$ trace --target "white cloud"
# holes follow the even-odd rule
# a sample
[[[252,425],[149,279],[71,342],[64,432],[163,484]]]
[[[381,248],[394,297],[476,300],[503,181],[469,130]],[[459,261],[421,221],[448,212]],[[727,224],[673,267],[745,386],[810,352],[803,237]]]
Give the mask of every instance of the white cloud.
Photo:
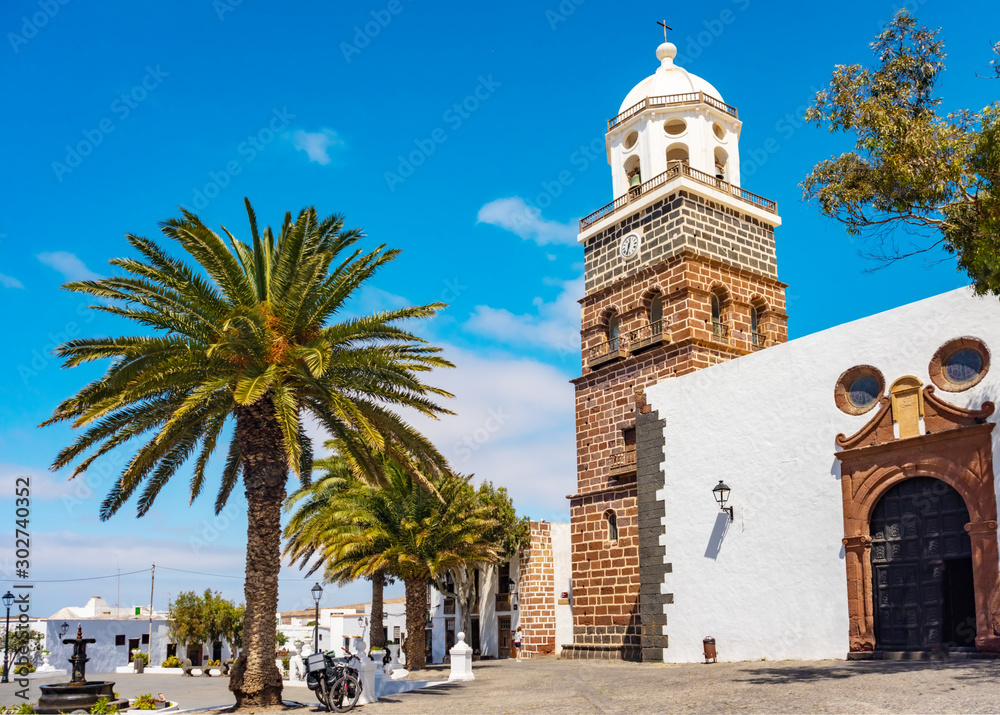
[[[531,240],[540,245],[557,244],[572,245],[576,243],[578,228],[577,221],[565,223],[544,219],[539,209],[530,206],[519,196],[494,200],[484,205],[479,211],[477,217],[477,222],[490,224],[512,232],[524,239]]]
[[[103,277],[92,271],[74,253],[63,251],[38,253],[36,257],[40,262],[62,274],[67,281],[98,280]]]
[[[410,422],[430,438],[458,472],[475,474],[476,481],[487,479],[508,488],[519,512],[528,514],[533,518],[566,519],[568,514],[566,495],[575,491],[576,484],[574,394],[568,375],[554,367],[534,360],[507,355],[489,356],[445,345],[444,356],[456,365],[456,369],[436,371],[428,378],[430,382],[453,393],[456,398],[443,404],[457,414],[434,420],[414,415]]]
[[[581,312],[578,298],[584,294],[583,277],[573,280],[557,282],[562,290],[553,302],[546,302],[536,297],[534,301],[537,310],[536,314],[515,314],[510,311],[482,305],[477,306],[465,325],[469,331],[509,344],[538,346],[559,351],[575,351],[579,349]]]
[[[0,284],[5,288],[16,288],[23,289],[24,287],[22,283],[17,279],[11,276],[0,273]]]
[[[18,479],[28,480],[28,489],[32,499],[41,500],[49,500],[67,496],[72,493],[74,484],[64,476],[33,468],[7,463],[0,463],[0,499],[15,499],[16,488],[24,486],[24,481],[18,483]]]
[[[300,129],[293,133],[293,144],[296,150],[305,151],[310,161],[325,165],[330,164],[329,150],[333,147],[338,147],[344,144],[335,131],[325,128],[317,132],[308,132]]]

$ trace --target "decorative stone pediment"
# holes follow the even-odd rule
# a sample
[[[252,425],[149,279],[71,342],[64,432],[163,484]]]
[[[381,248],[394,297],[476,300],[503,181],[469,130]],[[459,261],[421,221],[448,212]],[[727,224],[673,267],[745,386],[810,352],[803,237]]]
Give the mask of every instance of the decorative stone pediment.
[[[964,409],[943,400],[936,395],[934,386],[928,385],[919,392],[919,382],[913,383],[914,378],[900,378],[890,389],[890,395],[881,398],[879,408],[874,417],[854,435],[839,434],[836,438],[837,445],[845,450],[850,450],[885,445],[889,443],[929,434],[938,434],[981,424],[995,411],[993,402],[985,401],[979,409]],[[915,432],[913,428],[923,418],[923,433]],[[894,424],[899,424],[899,436],[897,439]]]

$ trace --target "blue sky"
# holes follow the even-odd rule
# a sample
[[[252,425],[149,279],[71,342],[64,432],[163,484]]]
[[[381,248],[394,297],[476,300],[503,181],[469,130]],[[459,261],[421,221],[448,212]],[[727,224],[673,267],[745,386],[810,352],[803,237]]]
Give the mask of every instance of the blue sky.
[[[576,486],[571,378],[578,374],[582,249],[575,242],[577,219],[611,200],[611,176],[603,152],[603,128],[633,85],[656,70],[657,20],[666,16],[682,66],[708,79],[740,113],[743,186],[778,202],[784,224],[777,232],[779,274],[788,287],[789,328],[793,338],[966,284],[946,255],[912,260],[872,274],[841,227],[820,219],[815,207],[801,202],[798,184],[816,161],[848,148],[843,139],[804,125],[800,118],[815,90],[826,84],[835,63],[869,62],[868,44],[900,3],[877,1],[814,5],[745,0],[688,4],[578,0],[505,4],[388,2],[274,4],[256,0],[179,0],[161,4],[62,0],[14,1],[4,7],[0,52],[7,103],[0,154],[8,176],[0,209],[0,293],[6,320],[0,391],[0,505],[12,524],[14,479],[21,474],[32,478],[32,579],[74,579],[157,567],[156,607],[181,590],[212,588],[241,601],[246,509],[239,496],[221,520],[212,515],[210,497],[188,506],[184,473],[161,494],[156,509],[139,521],[128,508],[104,525],[96,519],[99,502],[127,454],[100,461],[88,481],[69,484],[45,468],[71,434],[64,427],[37,429],[56,403],[98,374],[98,367],[63,372],[50,354],[54,344],[76,336],[116,333],[126,326],[87,310],[85,301],[58,288],[67,279],[108,274],[107,259],[128,253],[123,234],[155,235],[157,222],[191,206],[207,222],[246,235],[242,198],[249,195],[262,222],[279,224],[284,212],[314,204],[322,214],[340,212],[368,234],[367,245],[386,242],[404,252],[359,298],[356,311],[443,299],[450,307],[422,329],[459,366],[437,380],[455,393],[458,416],[426,427],[456,468],[510,487],[519,510],[536,518],[568,520],[566,499]],[[943,27],[949,68],[940,85],[948,107],[980,108],[997,97],[1000,83],[982,79],[1000,23],[996,3],[910,2],[921,23]],[[118,599],[116,579],[36,584],[34,613],[44,615],[97,594]],[[287,568],[280,595],[283,609],[309,606],[308,582]],[[121,578],[121,604],[148,603],[149,573]],[[366,585],[358,584],[324,596],[325,605],[366,599]],[[13,534],[6,532],[0,577],[12,579]]]

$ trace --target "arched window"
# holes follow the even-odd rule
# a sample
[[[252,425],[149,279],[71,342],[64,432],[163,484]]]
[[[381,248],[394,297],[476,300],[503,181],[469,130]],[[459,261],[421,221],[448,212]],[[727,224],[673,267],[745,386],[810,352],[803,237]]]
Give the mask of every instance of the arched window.
[[[752,302],[750,313],[750,341],[753,347],[759,348],[765,346],[765,324],[764,320],[766,312],[766,305],[763,300],[758,298]]]
[[[712,330],[715,337],[720,338],[725,337],[725,328],[723,321],[721,302],[720,296],[713,290],[711,297]]]
[[[629,187],[631,188],[641,185],[642,181],[640,167],[640,161],[638,156],[634,155],[628,158],[624,165],[624,169]]]
[[[663,327],[662,323],[663,315],[663,300],[661,295],[656,295],[651,298],[649,313],[649,321],[652,335],[660,335],[663,331]]]
[[[607,331],[608,339],[612,344],[612,350],[617,349],[617,343],[619,336],[619,319],[617,314],[612,314],[608,319],[608,327]]]
[[[607,526],[607,537],[609,542],[616,542],[618,539],[618,534],[617,519],[614,511],[609,510],[605,515]]]
[[[715,163],[715,170],[716,178],[723,180],[728,180],[728,155],[722,148],[716,148],[714,153]]]

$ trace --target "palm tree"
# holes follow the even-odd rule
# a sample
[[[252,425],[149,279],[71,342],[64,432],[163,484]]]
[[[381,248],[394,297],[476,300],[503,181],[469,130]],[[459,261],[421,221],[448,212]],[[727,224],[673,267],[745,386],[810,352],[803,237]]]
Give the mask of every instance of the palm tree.
[[[289,509],[300,503],[286,528],[286,554],[303,567],[316,558],[312,571],[322,566],[326,582],[345,583],[361,577],[388,574],[404,580],[406,598],[406,662],[408,670],[423,668],[425,655],[424,632],[426,620],[428,582],[449,570],[473,563],[495,561],[498,554],[486,537],[496,522],[491,519],[489,507],[479,501],[467,478],[446,472],[431,479],[437,495],[423,488],[418,477],[391,460],[386,461],[383,485],[376,486],[345,476],[342,468],[331,470],[328,476],[299,491],[290,499]]]
[[[404,457],[431,476],[446,465],[438,451],[398,416],[393,408],[407,407],[433,417],[445,411],[432,400],[449,393],[424,385],[419,373],[448,365],[435,348],[398,326],[401,320],[431,317],[442,304],[411,307],[333,322],[361,285],[399,253],[381,246],[368,254],[352,247],[363,235],[357,230],[345,230],[341,215],[320,220],[313,208],[304,209],[293,223],[290,212],[276,236],[268,227],[259,234],[254,210],[246,200],[252,242],[241,242],[223,227],[229,244],[189,212],[161,223],[162,234],[178,243],[198,267],[167,254],[155,241],[132,235],[126,237],[141,258],[121,258],[110,261],[129,276],[67,283],[66,289],[103,299],[93,308],[129,319],[153,332],[70,341],[56,349],[67,367],[110,358],[105,374],[59,405],[45,425],[67,421],[84,431],[53,460],[54,471],[79,459],[72,476],[82,474],[100,455],[134,440],[142,443],[101,505],[101,519],[109,519],[138,491],[138,516],[148,513],[162,487],[197,452],[190,483],[191,500],[203,492],[208,462],[221,438],[229,444],[214,507],[221,511],[241,477],[249,506],[243,650],[229,681],[239,707],[259,707],[281,703],[281,680],[273,659],[281,542],[280,518],[289,468],[307,485],[312,471],[312,445],[302,423],[306,412],[343,444],[343,458],[356,473],[381,479],[380,453]]]

